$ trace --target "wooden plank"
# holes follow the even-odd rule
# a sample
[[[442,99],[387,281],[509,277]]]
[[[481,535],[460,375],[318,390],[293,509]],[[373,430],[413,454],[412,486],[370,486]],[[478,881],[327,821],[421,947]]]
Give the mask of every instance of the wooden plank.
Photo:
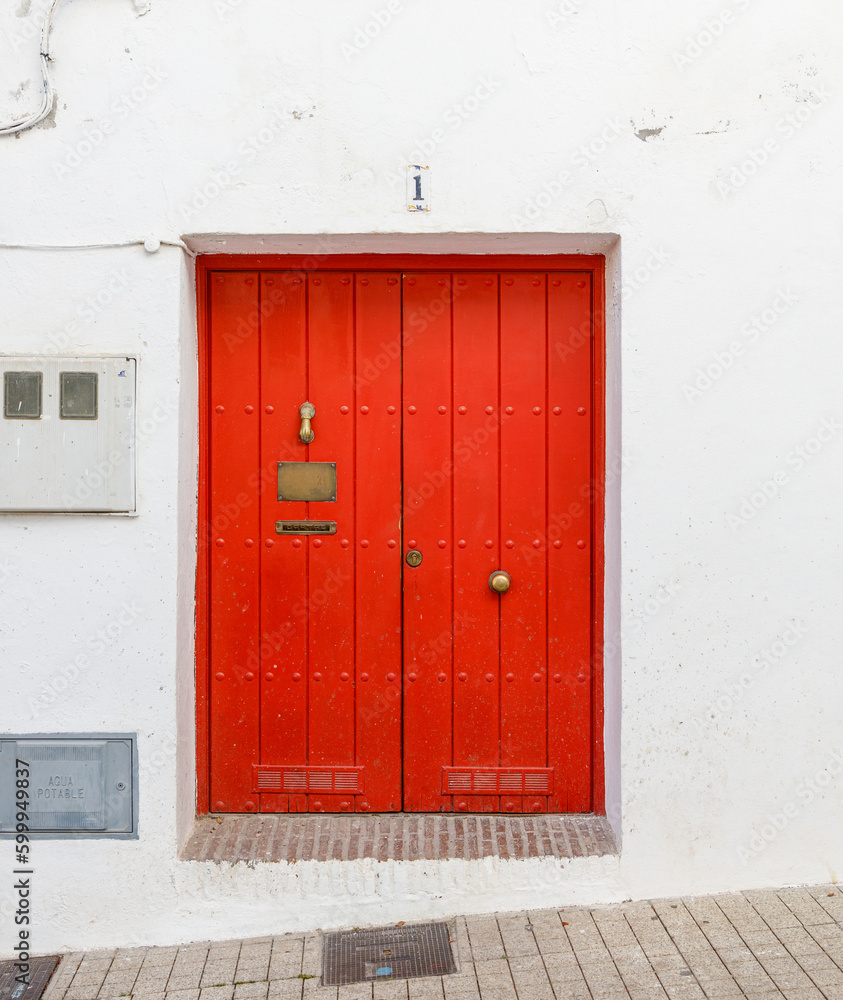
[[[452,437],[451,388],[451,278],[445,273],[409,274],[404,275],[403,295],[405,340],[403,393],[404,409],[404,551],[415,547],[423,553],[423,563],[416,569],[404,565],[404,808],[409,811],[436,811],[452,809],[451,797],[441,795],[441,769],[452,762],[452,572],[452,486],[450,461]],[[427,662],[433,649],[438,652],[433,663]]]
[[[591,727],[592,715],[591,692],[591,515],[593,480],[591,460],[592,308],[591,275],[584,273],[550,275],[548,294],[549,385],[551,413],[549,427],[549,519],[548,523],[549,601],[549,758],[557,771],[556,792],[551,804],[554,811],[581,812],[591,809]]]
[[[454,691],[453,695],[454,765],[462,767],[498,766],[500,745],[500,693],[499,618],[501,598],[487,585],[491,573],[501,566],[499,523],[498,274],[460,274],[454,278],[453,330],[454,356],[454,384],[452,404],[454,414],[453,479],[454,513]],[[454,796],[455,811],[492,812],[499,809],[499,796]]]
[[[212,543],[210,536],[209,479],[210,460],[209,449],[210,417],[210,280],[212,276],[204,267],[197,267],[196,278],[199,377],[198,412],[199,445],[198,450],[197,558],[196,577],[196,657],[195,676],[196,698],[196,766],[197,770],[196,801],[197,816],[205,814],[210,810],[210,659],[209,548]]]
[[[605,514],[607,482],[611,482],[614,490],[619,494],[620,461],[607,471],[606,428],[606,385],[607,379],[605,261],[601,257],[590,272],[592,284],[592,381],[591,389],[592,461],[593,494],[592,499],[592,551],[591,555],[592,609],[592,794],[591,811],[605,816],[604,692],[604,581],[605,559]]]
[[[306,515],[306,503],[277,502],[277,461],[306,461],[306,448],[298,439],[299,422],[298,407],[306,399],[306,288],[303,277],[289,272],[262,274],[262,294],[265,314],[262,319],[261,352],[262,393],[260,407],[262,459],[255,489],[259,496],[262,529],[259,541],[262,557],[261,610],[261,645],[263,654],[261,716],[261,764],[303,764],[307,762],[307,549],[295,539],[276,536],[275,524],[278,519],[303,519]],[[261,811],[305,811],[306,796],[261,794]]]
[[[423,254],[354,253],[350,254],[322,255],[317,258],[310,254],[261,254],[248,257],[240,254],[204,254],[197,262],[199,266],[240,270],[245,266],[255,268],[298,271],[312,270],[318,264],[320,273],[333,270],[343,271],[354,270],[363,272],[407,270],[438,273],[506,270],[511,272],[544,270],[579,271],[601,267],[604,260],[602,255],[583,254],[577,255],[555,254],[541,255],[505,254]]]
[[[542,549],[546,518],[546,277],[543,273],[505,274],[501,276],[500,326],[501,406],[503,410],[501,428],[501,536],[506,556],[504,569],[512,575],[512,588],[501,597],[501,766],[545,766],[547,748],[546,597],[546,560]],[[543,802],[514,795],[501,797],[504,812],[541,807]]]
[[[210,594],[211,810],[229,812],[258,811],[258,797],[251,792],[251,765],[259,760],[259,546],[259,513],[247,485],[259,464],[259,423],[258,336],[243,336],[238,325],[243,316],[257,314],[259,281],[255,272],[211,276],[210,405]]]
[[[313,422],[314,440],[306,447],[308,461],[337,463],[337,501],[308,502],[308,519],[337,521],[337,534],[323,538],[311,536],[301,540],[308,550],[309,572],[307,602],[308,612],[309,655],[308,672],[309,718],[308,763],[317,766],[355,763],[355,704],[354,681],[355,641],[355,601],[354,570],[356,551],[351,542],[355,520],[355,411],[343,414],[342,406],[354,406],[354,292],[351,273],[311,274],[308,279],[308,398],[317,409]],[[353,811],[353,796],[311,793],[308,797],[310,811]]]
[[[355,465],[356,497],[356,550],[356,719],[357,763],[364,766],[365,795],[356,797],[357,811],[400,811],[402,760],[401,737],[401,556],[401,275],[376,273],[357,274],[355,297],[356,338],[355,399],[356,446]]]

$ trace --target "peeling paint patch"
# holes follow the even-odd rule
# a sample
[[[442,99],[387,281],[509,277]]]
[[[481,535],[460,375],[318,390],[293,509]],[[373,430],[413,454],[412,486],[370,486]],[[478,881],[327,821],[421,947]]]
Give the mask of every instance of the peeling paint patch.
[[[816,104],[822,103],[822,99],[818,99],[815,89],[807,89],[796,83],[785,83],[782,88],[784,93],[796,102]],[[810,74],[815,75],[816,71]]]
[[[132,0],[135,16],[142,17],[151,11],[151,0]]]
[[[598,225],[606,222],[609,217],[609,213],[603,199],[595,199],[586,206],[586,217],[591,224]]]
[[[663,131],[664,126],[656,128],[635,130],[636,137],[645,142],[652,138],[657,137]]]
[[[21,18],[24,18],[29,16],[31,12],[31,0],[22,0],[16,11],[16,15]]]

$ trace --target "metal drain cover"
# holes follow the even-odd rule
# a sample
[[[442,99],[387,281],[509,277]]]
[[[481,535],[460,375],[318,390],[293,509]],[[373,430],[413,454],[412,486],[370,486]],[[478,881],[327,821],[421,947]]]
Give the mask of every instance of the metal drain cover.
[[[21,970],[17,967],[19,963],[15,960],[4,961],[0,962],[0,999],[5,1000],[39,1000],[60,960],[60,955],[29,958],[29,980],[28,984],[17,981],[17,977],[21,976]]]
[[[355,983],[447,975],[456,972],[448,925],[443,922],[398,927],[394,926],[367,930],[333,932],[325,936],[323,951],[323,984],[329,986]]]

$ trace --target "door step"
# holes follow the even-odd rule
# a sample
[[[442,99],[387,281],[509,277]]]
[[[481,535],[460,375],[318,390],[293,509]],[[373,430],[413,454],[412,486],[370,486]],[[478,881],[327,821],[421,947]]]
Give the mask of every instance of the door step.
[[[614,838],[606,817],[584,814],[523,816],[497,815],[411,814],[295,814],[259,815],[231,814],[198,818],[181,860],[226,862],[241,861],[314,861],[372,859],[380,861],[474,859],[493,857],[512,860],[539,857],[574,858],[617,854]]]

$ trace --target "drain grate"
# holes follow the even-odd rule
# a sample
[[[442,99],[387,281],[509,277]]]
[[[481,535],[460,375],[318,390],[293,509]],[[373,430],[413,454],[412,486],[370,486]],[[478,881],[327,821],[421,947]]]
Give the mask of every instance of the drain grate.
[[[21,971],[18,967],[18,962],[14,960],[0,962],[0,999],[5,1000],[39,1000],[60,960],[60,956],[43,956],[29,959],[29,984],[17,982],[17,977],[21,976]]]
[[[456,972],[448,925],[442,922],[416,925],[330,933],[325,936],[323,951],[323,985],[330,986],[366,982],[448,975]]]

